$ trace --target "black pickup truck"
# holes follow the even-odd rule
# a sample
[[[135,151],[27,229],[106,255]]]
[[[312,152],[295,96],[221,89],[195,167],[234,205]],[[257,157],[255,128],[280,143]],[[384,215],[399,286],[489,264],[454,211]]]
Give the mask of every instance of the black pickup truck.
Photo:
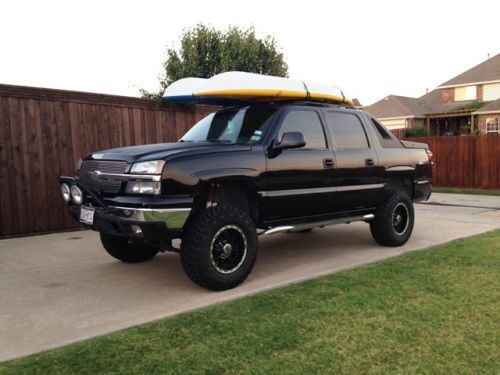
[[[366,112],[338,105],[309,102],[277,102],[222,109],[204,118],[175,143],[154,144],[99,151],[86,156],[77,167],[76,177],[60,177],[61,191],[69,211],[76,220],[86,226],[100,232],[102,244],[109,254],[123,262],[141,262],[152,258],[160,251],[174,250],[180,252],[182,265],[189,278],[200,285],[213,290],[222,290],[236,287],[249,275],[256,260],[258,248],[258,235],[282,232],[307,232],[317,227],[357,221],[368,222],[375,241],[381,245],[396,246],[404,244],[410,237],[414,223],[413,201],[426,200],[431,195],[432,155],[425,144],[401,141]],[[181,238],[180,250],[172,247],[172,239]]]

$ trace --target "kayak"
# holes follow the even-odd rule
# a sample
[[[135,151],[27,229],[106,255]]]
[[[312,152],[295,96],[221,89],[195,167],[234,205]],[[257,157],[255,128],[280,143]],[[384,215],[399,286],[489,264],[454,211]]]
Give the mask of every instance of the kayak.
[[[337,87],[286,78],[242,72],[225,72],[207,79],[190,77],[178,80],[169,85],[162,96],[164,101],[176,103],[203,104],[230,105],[242,103],[263,102],[286,100],[300,100],[315,101],[352,105],[351,101],[345,97],[342,91]]]

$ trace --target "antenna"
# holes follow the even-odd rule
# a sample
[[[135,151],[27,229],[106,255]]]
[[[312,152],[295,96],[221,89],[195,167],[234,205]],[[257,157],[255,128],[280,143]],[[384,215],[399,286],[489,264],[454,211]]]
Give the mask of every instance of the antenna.
[[[307,86],[305,82],[306,81],[302,81],[304,87],[306,91],[306,98],[309,99],[311,98],[311,95]]]

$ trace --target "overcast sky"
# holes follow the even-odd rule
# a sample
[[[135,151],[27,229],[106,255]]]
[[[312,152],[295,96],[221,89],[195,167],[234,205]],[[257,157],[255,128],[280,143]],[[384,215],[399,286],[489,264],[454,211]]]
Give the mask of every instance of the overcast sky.
[[[419,96],[465,70],[500,52],[499,1],[426,1],[270,1],[194,1],[37,1],[7,0],[0,3],[0,83],[34,86],[136,96],[140,87],[156,91],[166,47],[175,45],[183,29],[202,22],[223,30],[229,25],[244,27],[254,26],[259,37],[269,34],[275,37],[288,62],[290,77],[338,85],[349,95],[360,99],[363,104],[370,104],[390,94]]]

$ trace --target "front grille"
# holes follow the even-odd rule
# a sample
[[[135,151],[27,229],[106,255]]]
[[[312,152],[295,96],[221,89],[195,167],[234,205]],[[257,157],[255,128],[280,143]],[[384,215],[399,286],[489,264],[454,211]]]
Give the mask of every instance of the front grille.
[[[97,180],[85,172],[91,172],[98,171],[104,173],[111,173],[120,174],[125,173],[127,166],[127,162],[120,161],[92,160],[83,161],[79,171],[80,180],[89,188],[96,192],[115,194],[120,191],[122,183],[121,181],[105,180]]]
[[[128,163],[124,161],[117,161],[95,160],[87,160],[82,163],[80,170],[83,171],[98,171],[106,173],[125,173],[126,168]]]

